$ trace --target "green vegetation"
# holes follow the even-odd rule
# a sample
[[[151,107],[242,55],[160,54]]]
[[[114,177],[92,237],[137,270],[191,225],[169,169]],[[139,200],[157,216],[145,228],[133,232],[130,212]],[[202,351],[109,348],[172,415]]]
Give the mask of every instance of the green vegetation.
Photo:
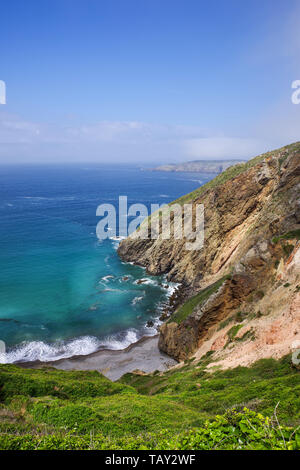
[[[246,318],[250,319],[258,315],[256,314],[247,312],[239,311],[232,315],[231,315],[221,322],[219,323],[218,327],[218,331],[224,328],[230,324],[231,323],[239,323],[243,322]]]
[[[246,339],[254,340],[255,338],[255,334],[252,328],[251,328],[244,333],[243,335],[238,337],[236,336],[241,327],[245,326],[243,325],[238,325],[233,327],[229,330],[228,335],[229,338],[227,344],[224,346],[227,347],[230,343],[235,342],[242,342],[248,340]]]
[[[300,431],[295,430],[300,423],[300,372],[292,366],[289,356],[278,361],[271,359],[261,360],[249,368],[241,367],[225,371],[217,370],[209,373],[206,369],[212,358],[211,350],[200,362],[188,361],[182,368],[149,375],[126,374],[119,382],[113,383],[97,372],[81,372],[61,371],[50,368],[36,370],[24,369],[11,365],[0,365],[0,449],[188,449],[237,448],[289,449],[300,448]],[[278,403],[276,417],[273,411]],[[282,426],[278,427],[277,418]]]
[[[272,238],[272,243],[276,244],[279,243],[281,244],[281,247],[285,258],[288,258],[290,256],[294,249],[294,244],[292,243],[286,243],[286,241],[291,240],[296,240],[294,239],[300,240],[300,229],[296,230],[290,231],[278,236]],[[278,264],[274,266],[278,268],[279,261]]]
[[[228,336],[230,341],[232,341],[234,339],[238,332],[243,326],[244,325],[236,325],[232,327],[227,333]]]
[[[158,433],[149,433],[142,436],[110,439],[102,435],[93,435],[75,436],[70,433],[66,434],[36,436],[28,434],[17,436],[0,435],[0,448],[7,450],[77,450],[81,449],[88,450],[113,450],[117,449],[128,450],[213,450],[217,449],[236,450],[244,449],[253,450],[300,450],[300,431],[284,426],[278,426],[275,420],[270,419],[245,408],[242,413],[232,409],[223,416],[217,416],[213,422],[206,421],[202,427],[194,429],[175,435],[169,431]]]
[[[95,371],[71,371],[67,374],[63,371],[51,368],[42,369],[42,370],[23,369],[18,367],[7,365],[0,365],[0,400],[2,401],[15,395],[21,395],[34,397],[51,396],[67,400],[70,399],[76,399],[92,397],[109,396],[109,395],[132,392],[131,388],[120,384],[112,382]]]
[[[230,167],[215,177],[215,178],[199,188],[192,192],[183,196],[172,203],[173,204],[175,203],[184,204],[198,198],[209,189],[213,189],[219,186],[236,177],[264,159],[266,155],[261,155],[250,161],[245,163],[234,165]]]
[[[300,372],[292,366],[291,359],[286,357],[278,361],[271,359],[264,359],[257,362],[251,367],[238,367],[234,369],[220,370],[209,372],[205,369],[211,360],[211,352],[198,363],[194,362],[179,369],[175,369],[158,376],[141,376],[133,374],[127,374],[121,379],[122,383],[135,387],[139,393],[152,396],[166,396],[197,410],[203,418],[210,418],[217,414],[222,414],[228,409],[234,407],[239,411],[245,407],[250,408],[267,416],[271,416],[277,403],[280,402],[277,413],[281,422],[290,425],[300,425]]]
[[[202,290],[194,296],[188,300],[173,314],[169,320],[169,322],[175,322],[179,324],[187,318],[193,311],[196,307],[202,304],[215,292],[219,289],[226,279],[230,279],[230,276],[225,276],[213,284]]]
[[[280,174],[281,167],[290,154],[294,152],[300,152],[300,141],[276,150],[265,153],[266,154],[259,155],[244,163],[233,165],[223,171],[214,178],[190,193],[184,195],[176,200],[172,201],[169,206],[176,204],[182,205],[198,199],[209,190],[214,189],[224,184],[228,181],[235,178],[263,161],[268,157],[273,156],[278,156],[278,171]],[[141,225],[150,225],[151,218],[155,213],[145,218]],[[282,193],[280,197],[285,197]],[[279,195],[275,196],[279,198]],[[298,240],[299,238],[299,232],[298,234]],[[140,228],[137,229],[139,232]]]
[[[286,233],[279,236],[275,237],[272,239],[272,243],[277,243],[281,240],[288,240],[295,239],[300,240],[300,229],[297,230],[291,231],[290,231]]]
[[[283,153],[281,152],[287,151],[290,153],[300,151],[300,143],[299,142],[283,147],[283,148],[260,155],[250,160],[245,163],[235,165],[230,167],[221,173],[212,180],[207,183],[189,194],[185,195],[170,204],[180,203],[178,204],[184,204],[198,198],[208,190],[213,189],[221,185],[243,173],[262,161],[269,156],[274,155],[279,155]],[[286,154],[278,158],[279,165],[279,169],[289,154]]]

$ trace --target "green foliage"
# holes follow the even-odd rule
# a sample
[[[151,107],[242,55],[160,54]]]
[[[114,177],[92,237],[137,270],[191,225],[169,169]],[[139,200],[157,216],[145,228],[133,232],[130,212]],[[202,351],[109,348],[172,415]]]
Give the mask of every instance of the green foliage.
[[[133,390],[118,383],[112,382],[96,371],[71,371],[66,375],[65,371],[59,370],[52,368],[46,368],[33,370],[29,369],[22,369],[16,366],[10,365],[2,365],[0,369],[0,400],[15,395],[25,395],[33,397],[44,396],[53,396],[67,399],[70,398],[91,397],[104,396],[121,393],[132,393]]]
[[[200,306],[205,301],[215,292],[219,289],[226,279],[230,278],[230,276],[225,276],[213,284],[204,289],[192,297],[181,306],[171,317],[167,322],[175,322],[179,324],[189,316],[197,306]]]
[[[170,204],[178,203],[182,205],[189,202],[197,199],[208,190],[213,189],[219,186],[236,177],[258,163],[264,159],[266,155],[263,155],[256,157],[248,162],[234,165],[230,167],[215,177],[215,178],[189,194],[183,196]]]
[[[223,347],[227,347],[231,342],[240,342],[244,341],[248,339],[254,340],[255,338],[255,334],[252,328],[248,330],[241,336],[237,337],[237,334],[240,329],[245,325],[241,324],[239,325],[234,325],[227,333],[228,337],[228,341],[226,345]]]
[[[189,194],[185,195],[170,204],[180,203],[178,204],[184,204],[197,199],[207,191],[216,188],[230,180],[245,172],[251,168],[264,160],[269,156],[274,156],[278,155],[279,169],[284,161],[292,152],[300,152],[300,146],[299,142],[298,142],[277,150],[260,155],[244,163],[235,165],[230,167],[221,173],[212,180],[207,183]],[[284,150],[289,152],[285,156],[280,156]]]
[[[232,341],[234,339],[238,332],[243,326],[244,325],[236,325],[232,327],[227,333],[228,336],[230,341]]]
[[[62,402],[56,399],[57,400],[41,400],[32,407],[29,411],[35,422],[42,422],[54,426],[67,429],[76,429],[77,433],[82,433],[90,431],[94,429],[100,429],[103,416],[99,413],[94,412],[91,407],[77,403],[71,404]]]
[[[204,357],[200,363],[187,365],[180,369],[171,370],[159,377],[147,376],[139,376],[132,374],[127,374],[122,378],[122,382],[132,385],[140,393],[160,396],[165,395],[198,410],[202,417],[212,417],[218,413],[222,413],[227,409],[235,406],[240,409],[246,406],[267,416],[272,414],[275,406],[279,401],[278,415],[283,423],[293,425],[300,424],[300,372],[294,368],[289,357],[277,361],[273,359],[264,359],[257,362],[250,367],[238,367],[234,369],[222,370],[211,372],[206,372],[207,357]]]
[[[281,235],[272,238],[272,243],[276,244],[280,242],[281,246],[283,252],[285,257],[288,258],[294,249],[294,245],[290,243],[286,243],[287,240],[296,240],[294,239],[300,240],[300,229],[292,231],[290,231]],[[279,261],[278,264],[274,266],[278,268]]]
[[[232,315],[231,315],[221,322],[219,323],[218,327],[218,331],[224,328],[230,324],[231,323],[235,323],[235,322],[239,323],[243,322],[246,318],[251,318],[256,315],[253,313],[246,312],[242,311],[239,311]]]
[[[12,436],[0,435],[0,448],[4,450],[48,450],[55,449],[64,450],[95,449],[102,450],[106,449],[139,450],[209,450],[218,449],[237,450],[241,449],[256,450],[300,450],[300,430],[278,425],[276,419],[272,420],[245,408],[240,413],[233,409],[221,416],[217,415],[213,421],[206,421],[201,427],[192,429],[175,435],[168,430],[157,433],[147,433],[132,437],[110,439],[101,434],[78,436],[71,433],[65,434],[35,436],[35,435]]]
[[[214,448],[227,449],[270,449],[299,448],[299,432],[295,429],[300,423],[300,372],[292,366],[290,356],[277,361],[269,359],[259,361],[251,367],[238,367],[234,369],[207,371],[206,367],[212,359],[213,352],[209,351],[200,361],[189,361],[181,368],[171,369],[167,372],[148,375],[126,374],[119,383],[112,383],[96,372],[82,372],[60,371],[53,369],[38,370],[22,369],[16,366],[1,365],[0,449],[210,449]],[[277,420],[268,420],[266,416],[272,416],[278,401],[277,413],[279,421],[284,426],[278,427]]]
[[[286,233],[279,236],[277,236],[272,239],[272,243],[277,243],[281,240],[288,240],[295,239],[300,240],[300,229],[297,230],[291,231],[290,231]]]
[[[62,400],[45,398],[39,399],[27,408],[28,413],[36,424],[43,423],[70,431],[75,428],[77,433],[82,434],[91,431],[100,432],[107,436],[137,435],[142,432],[159,430],[168,427],[178,431],[186,429],[192,423],[199,424],[199,416],[196,411],[174,401],[159,397],[147,397],[136,394],[130,397],[118,395],[102,398],[94,398],[80,402],[76,401],[72,403]],[[178,422],[178,412],[182,417]]]

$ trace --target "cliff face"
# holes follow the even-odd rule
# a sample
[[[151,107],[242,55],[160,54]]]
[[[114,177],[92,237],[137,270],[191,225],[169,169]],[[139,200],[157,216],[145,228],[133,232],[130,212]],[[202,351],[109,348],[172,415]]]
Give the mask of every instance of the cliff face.
[[[169,280],[180,282],[186,301],[160,329],[160,348],[177,359],[185,359],[198,351],[205,353],[209,350],[225,354],[229,346],[230,354],[242,344],[255,343],[255,331],[261,317],[270,318],[275,314],[280,317],[286,305],[295,304],[295,321],[300,323],[300,313],[298,304],[300,276],[299,255],[300,211],[300,142],[260,156],[246,163],[231,167],[206,185],[175,202],[181,204],[192,202],[195,209],[198,204],[203,204],[205,209],[205,236],[204,247],[200,250],[188,251],[185,246],[186,240],[169,239],[143,240],[130,237],[120,244],[118,252],[122,259],[145,266],[150,274],[167,274]],[[231,340],[228,325],[242,329],[252,321],[252,329],[241,341]],[[210,344],[211,337],[217,340],[216,333],[228,319],[219,348]],[[285,305],[278,311],[278,301],[272,305],[280,290],[280,298],[285,298]],[[292,334],[293,340],[300,339],[300,331]],[[294,268],[289,272],[287,263],[292,263]],[[207,349],[209,343],[213,349]]]

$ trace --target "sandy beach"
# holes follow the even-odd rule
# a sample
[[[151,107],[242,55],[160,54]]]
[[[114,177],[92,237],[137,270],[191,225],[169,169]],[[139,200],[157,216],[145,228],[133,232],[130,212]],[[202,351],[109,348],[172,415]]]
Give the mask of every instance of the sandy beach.
[[[178,363],[175,360],[158,350],[158,335],[150,337],[145,337],[122,350],[101,350],[85,356],[77,356],[50,362],[43,362],[37,361],[18,364],[23,367],[38,368],[48,366],[64,370],[96,370],[100,372],[108,378],[114,381],[119,379],[123,375],[128,372],[139,370],[148,373],[156,371],[154,370],[164,371]]]

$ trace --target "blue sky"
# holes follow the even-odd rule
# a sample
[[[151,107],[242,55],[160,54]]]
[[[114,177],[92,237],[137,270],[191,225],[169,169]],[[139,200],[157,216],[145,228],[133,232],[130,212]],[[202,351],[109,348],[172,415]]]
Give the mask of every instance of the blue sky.
[[[7,91],[7,105],[0,105],[0,162],[60,162],[64,161],[151,162],[183,161],[199,158],[247,158],[261,152],[299,139],[300,107],[291,103],[291,83],[300,77],[300,0],[217,0],[213,1],[189,0],[40,0],[3,0],[1,4],[0,27],[0,80],[5,80]]]

